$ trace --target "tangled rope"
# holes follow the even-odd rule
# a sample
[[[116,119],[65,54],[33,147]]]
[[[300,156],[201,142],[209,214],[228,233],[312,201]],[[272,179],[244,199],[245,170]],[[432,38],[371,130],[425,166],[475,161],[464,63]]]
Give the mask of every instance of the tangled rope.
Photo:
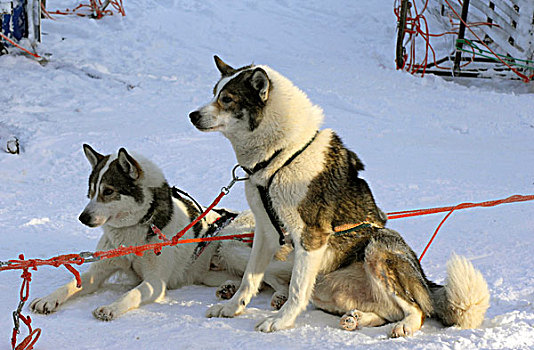
[[[41,4],[41,10],[46,17],[53,20],[52,14],[57,15],[74,15],[82,17],[91,17],[97,19],[99,19],[107,15],[112,15],[114,14],[113,10],[107,9],[108,5],[111,5],[117,12],[123,16],[125,16],[125,12],[122,0],[106,0],[103,2],[100,0],[89,0],[89,4],[80,4],[74,8],[70,9],[51,11],[46,10],[43,4]]]
[[[14,326],[11,340],[12,348],[16,350],[31,350],[39,338],[41,333],[39,328],[33,330],[31,326],[31,317],[27,315],[27,317],[22,314],[22,309],[29,296],[29,285],[31,281],[31,273],[26,266],[23,270],[21,277],[23,279],[20,294],[20,301],[17,310],[13,312],[13,316]],[[22,321],[28,328],[29,335],[16,347],[16,342],[17,336],[20,332],[20,321]],[[24,256],[22,254],[18,257],[22,260],[24,260]]]
[[[43,3],[41,1],[41,13],[47,18],[53,20],[52,14],[57,15],[74,15],[82,17],[91,17],[97,19],[99,19],[107,15],[114,15],[114,10],[106,9],[110,4],[120,15],[126,16],[122,0],[106,0],[103,2],[100,0],[89,0],[89,4],[80,4],[73,9],[67,9],[63,11],[59,10],[53,11],[47,11]],[[44,58],[36,53],[32,52],[18,44],[2,33],[0,31],[0,37],[15,47],[39,60]]]
[[[431,33],[425,14],[428,8],[429,0],[423,0],[423,7],[419,10],[415,1],[405,0],[395,0],[394,13],[397,19],[398,26],[397,49],[397,69],[405,70],[413,74],[419,73],[424,76],[429,66],[444,71],[451,71],[451,67],[443,66],[440,64],[449,59],[438,59],[434,48],[431,42],[431,38],[442,37],[448,35],[458,35],[459,31],[455,30],[438,33]],[[531,82],[534,78],[534,73],[530,75],[524,74],[516,68],[533,69],[533,67],[514,63],[520,61],[531,63],[530,61],[513,58],[498,54],[490,48],[488,44],[477,35],[473,28],[480,26],[486,26],[501,27],[497,24],[488,22],[466,22],[462,17],[453,7],[448,0],[443,0],[455,16],[454,20],[449,18],[451,28],[456,28],[462,25],[477,39],[480,45],[484,46],[484,51],[492,56],[488,57],[494,61],[501,63],[525,82]],[[476,56],[482,56],[479,48],[470,44],[468,50],[462,49],[463,37],[456,42],[456,50],[472,54],[471,58],[464,63],[459,65],[458,68],[463,68],[474,62]],[[418,36],[422,39],[424,46],[423,57],[420,62],[416,62],[416,39]],[[432,62],[429,62],[429,55],[432,55]],[[408,36],[407,40],[404,39],[406,33]],[[406,42],[408,50],[404,47]]]
[[[460,15],[454,9],[447,0],[444,0],[453,12],[477,40],[494,56],[496,60],[502,63],[518,76],[526,83],[530,82],[534,77],[534,72],[532,75],[528,76],[519,71],[508,62],[501,58],[501,56],[496,53],[476,34],[468,23],[462,19]]]

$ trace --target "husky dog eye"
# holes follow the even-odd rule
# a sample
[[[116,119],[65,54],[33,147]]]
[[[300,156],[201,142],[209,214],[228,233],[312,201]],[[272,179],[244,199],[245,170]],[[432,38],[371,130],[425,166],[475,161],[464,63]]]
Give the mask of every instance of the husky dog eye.
[[[233,100],[230,96],[226,95],[225,95],[220,98],[220,101],[225,104],[229,104],[229,103],[233,102]]]
[[[109,196],[113,194],[114,192],[114,190],[110,188],[105,188],[102,193],[103,193],[104,196]]]

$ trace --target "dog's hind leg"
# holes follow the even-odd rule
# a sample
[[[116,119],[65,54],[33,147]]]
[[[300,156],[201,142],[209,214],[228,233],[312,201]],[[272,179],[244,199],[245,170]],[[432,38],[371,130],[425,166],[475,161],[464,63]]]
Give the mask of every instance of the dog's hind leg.
[[[346,330],[351,331],[358,329],[362,327],[376,327],[384,325],[387,321],[378,315],[372,312],[365,312],[358,310],[354,309],[346,313],[342,316],[340,320],[340,327]]]
[[[217,298],[225,300],[231,299],[235,294],[237,291],[239,287],[241,282],[239,281],[231,280],[227,280],[218,287],[215,293]]]
[[[374,284],[373,289],[385,307],[375,312],[391,321],[398,321],[392,328],[391,337],[409,336],[421,328],[426,315],[431,315],[433,308],[428,287],[416,256],[402,240],[394,235],[390,236],[379,236],[368,245],[365,252],[365,260],[364,267]],[[398,319],[397,315],[399,308],[402,312],[402,318]],[[396,307],[391,307],[392,303]]]
[[[342,315],[340,322],[342,329],[351,330],[359,329],[363,327],[373,327],[380,326],[388,322],[387,320],[372,311],[384,309],[384,307],[374,293],[372,281],[365,270],[363,262],[356,262],[346,267],[318,277],[312,298],[313,304],[317,307],[328,312]]]
[[[293,265],[293,259],[289,261],[285,261],[273,260],[269,265],[264,276],[263,282],[274,289],[270,304],[273,309],[278,310],[284,305],[288,298],[289,292],[289,285],[291,277],[291,272]]]

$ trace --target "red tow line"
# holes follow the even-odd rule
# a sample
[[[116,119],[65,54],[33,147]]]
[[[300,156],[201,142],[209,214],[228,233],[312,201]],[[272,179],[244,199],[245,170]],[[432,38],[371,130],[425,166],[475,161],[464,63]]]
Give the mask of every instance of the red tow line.
[[[419,209],[413,210],[392,212],[387,214],[389,220],[418,216],[447,212],[447,214],[440,223],[426,246],[420,256],[418,261],[421,261],[436,236],[444,223],[454,211],[477,207],[491,207],[507,203],[530,201],[534,200],[534,195],[513,195],[504,199],[495,200],[473,203],[468,202],[459,204],[455,206],[442,207],[426,209]]]

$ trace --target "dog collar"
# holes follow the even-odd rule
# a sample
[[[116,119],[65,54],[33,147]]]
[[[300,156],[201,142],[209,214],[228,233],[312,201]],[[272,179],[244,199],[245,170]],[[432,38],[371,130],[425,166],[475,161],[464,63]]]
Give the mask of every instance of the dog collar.
[[[283,149],[278,149],[280,150],[275,151],[272,156],[268,159],[260,162],[258,163],[251,169],[241,166],[241,167],[249,176],[254,174],[268,166],[273,160],[275,158],[281,153]]]
[[[250,176],[267,167],[284,149],[280,149],[275,151],[271,157],[266,160],[260,162],[255,165],[252,169],[242,166],[240,167]],[[309,140],[307,144],[298,151],[291,156],[277,171],[291,163],[295,158],[299,155],[314,141],[318,134],[320,130],[317,130],[313,137]]]

